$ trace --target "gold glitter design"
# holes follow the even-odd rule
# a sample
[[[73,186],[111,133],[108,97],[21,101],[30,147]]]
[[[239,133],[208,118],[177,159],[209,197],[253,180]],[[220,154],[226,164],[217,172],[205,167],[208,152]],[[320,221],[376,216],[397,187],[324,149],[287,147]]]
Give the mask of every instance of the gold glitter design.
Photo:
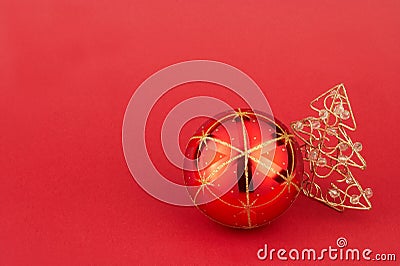
[[[292,186],[299,192],[301,188],[293,182],[295,167],[295,163],[293,141],[293,135],[289,134],[279,125],[272,119],[263,115],[238,109],[238,110],[219,119],[212,124],[206,131],[202,131],[201,136],[194,136],[189,140],[198,140],[198,145],[196,159],[198,164],[200,152],[203,146],[207,147],[207,141],[212,141],[237,152],[239,154],[219,164],[208,176],[200,169],[196,170],[201,178],[196,181],[201,183],[192,200],[197,207],[196,202],[198,195],[206,190],[216,199],[227,205],[238,209],[238,214],[246,213],[247,219],[247,224],[246,228],[253,228],[259,226],[253,224],[251,218],[251,213],[256,213],[252,209],[262,207],[274,201],[282,195],[285,191],[289,192]],[[222,169],[241,158],[244,158],[244,172],[246,184],[246,202],[239,200],[237,205],[225,201],[211,190],[210,186],[214,187],[215,177]],[[258,205],[255,205],[257,198],[250,203],[249,178],[248,160],[250,160],[264,167],[285,181],[280,185],[284,187],[275,197],[268,201]],[[268,165],[251,154],[262,149],[283,139],[286,149],[291,149],[287,156],[292,156],[291,160],[291,165],[288,166],[290,170],[287,170],[288,175],[286,176],[275,170],[273,166],[277,166],[274,162],[264,157],[270,165]],[[279,128],[282,133],[278,133],[276,138],[271,139],[261,143],[251,148],[248,148],[248,135],[245,125],[244,118],[250,119],[250,116],[254,116],[258,119],[263,119],[274,125],[275,127]],[[229,143],[213,137],[210,134],[217,126],[230,119],[234,121],[239,117],[242,130],[244,149],[239,148]]]

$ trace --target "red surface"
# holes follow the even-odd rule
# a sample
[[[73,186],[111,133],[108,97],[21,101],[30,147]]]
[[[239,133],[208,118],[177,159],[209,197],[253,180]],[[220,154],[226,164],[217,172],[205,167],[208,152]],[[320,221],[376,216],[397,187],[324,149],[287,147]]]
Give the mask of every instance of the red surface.
[[[312,247],[320,249],[333,244],[339,236],[345,236],[352,247],[370,248],[377,252],[395,252],[399,249],[398,174],[399,132],[398,116],[400,49],[400,1],[265,1],[227,1],[194,3],[190,1],[1,1],[0,6],[0,209],[0,265],[40,265],[164,263],[200,263],[257,264],[256,251],[266,243],[272,247],[299,248]],[[351,138],[363,141],[368,168],[359,179],[363,185],[374,188],[373,208],[370,212],[350,211],[340,214],[316,202],[300,197],[286,213],[268,227],[251,231],[239,231],[222,227],[203,217],[196,209],[170,206],[153,199],[140,189],[130,175],[125,163],[121,146],[121,126],[126,105],[134,91],[144,79],[162,67],[190,59],[210,59],[232,64],[250,75],[264,91],[276,116],[286,123],[309,115],[308,103],[311,99],[337,83],[345,82],[359,127]]]

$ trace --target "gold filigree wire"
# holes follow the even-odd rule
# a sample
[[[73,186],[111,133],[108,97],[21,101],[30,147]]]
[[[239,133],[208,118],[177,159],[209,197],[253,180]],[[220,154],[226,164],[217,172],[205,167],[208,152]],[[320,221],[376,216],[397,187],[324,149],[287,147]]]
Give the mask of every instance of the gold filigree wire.
[[[358,181],[354,176],[351,169],[359,169],[364,170],[366,167],[366,163],[360,152],[362,149],[362,145],[359,141],[354,143],[347,133],[347,130],[355,131],[357,127],[346,90],[343,84],[338,84],[312,101],[310,104],[311,109],[318,112],[318,117],[310,117],[291,123],[291,127],[296,135],[303,143],[301,147],[304,157],[305,168],[302,189],[303,193],[307,196],[323,203],[339,211],[342,211],[347,208],[352,209],[369,210],[372,206],[369,199],[372,195],[372,190],[368,188],[364,190]],[[329,182],[328,188],[323,188],[321,184],[324,180]]]

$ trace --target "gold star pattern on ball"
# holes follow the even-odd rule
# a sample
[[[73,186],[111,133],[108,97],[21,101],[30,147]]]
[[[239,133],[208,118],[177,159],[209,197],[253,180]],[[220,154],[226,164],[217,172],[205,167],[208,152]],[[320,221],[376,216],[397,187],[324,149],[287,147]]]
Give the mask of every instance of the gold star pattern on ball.
[[[184,171],[185,183],[195,205],[208,217],[227,226],[241,228],[254,228],[270,222],[290,206],[300,191],[303,168],[300,149],[294,138],[283,124],[270,116],[249,110],[238,109],[210,120],[190,139],[186,152],[189,159],[186,163],[192,164],[190,168],[197,171]]]

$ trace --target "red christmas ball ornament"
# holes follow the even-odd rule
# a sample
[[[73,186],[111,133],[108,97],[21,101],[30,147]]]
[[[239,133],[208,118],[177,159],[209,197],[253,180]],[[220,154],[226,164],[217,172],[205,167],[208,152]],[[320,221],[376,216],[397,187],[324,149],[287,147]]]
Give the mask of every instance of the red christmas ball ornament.
[[[297,142],[284,125],[275,118],[261,113],[241,109],[219,115],[214,119],[208,120],[194,135],[190,140],[186,149],[186,159],[184,165],[184,179],[190,196],[195,204],[206,216],[215,221],[226,226],[247,229],[261,226],[269,223],[289,208],[300,192],[303,173],[303,165],[302,156]]]

